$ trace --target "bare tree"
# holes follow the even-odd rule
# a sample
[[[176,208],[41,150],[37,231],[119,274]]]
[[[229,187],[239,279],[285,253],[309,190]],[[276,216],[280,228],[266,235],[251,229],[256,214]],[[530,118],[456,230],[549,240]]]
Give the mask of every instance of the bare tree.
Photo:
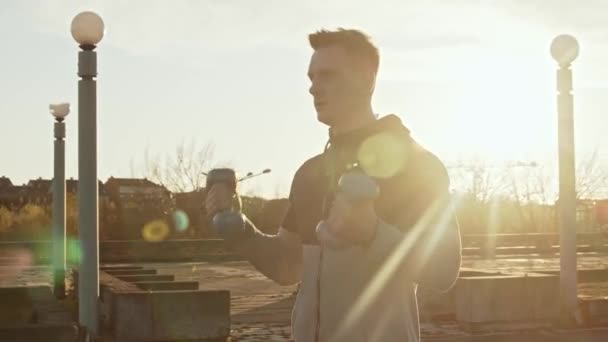
[[[545,167],[528,168],[522,173],[517,174],[511,173],[510,197],[515,201],[520,211],[522,223],[539,231],[549,226],[555,226],[555,210],[548,207],[558,200],[559,183],[557,166],[552,171]],[[608,190],[608,169],[599,162],[597,150],[579,162],[576,168],[576,180],[577,200],[595,199],[606,195]]]
[[[539,180],[545,179],[540,175],[544,174],[541,167],[540,169],[536,163],[519,163],[508,168],[508,172],[510,180],[510,192],[509,197],[513,200],[518,212],[520,225],[522,225],[530,230],[537,231],[543,223],[539,222],[538,204],[540,198],[547,197],[544,193],[546,187],[544,183],[540,183]]]
[[[157,155],[151,157],[146,150],[144,157],[144,175],[151,180],[164,186],[171,191],[176,192],[182,192],[195,191],[204,186],[205,178],[203,172],[207,172],[212,166],[214,148],[212,144],[207,143],[200,147],[193,141],[187,145],[183,142],[177,146],[174,153],[163,158]]]
[[[466,233],[477,233],[486,232],[489,230],[498,230],[499,222],[495,220],[500,209],[494,200],[498,200],[504,186],[503,175],[495,168],[489,165],[484,160],[473,160],[466,162],[461,162],[448,166],[449,173],[456,191],[462,194],[458,200],[458,214],[463,228]]]
[[[577,199],[593,199],[603,195],[604,197],[608,189],[608,170],[605,165],[601,165],[599,162],[597,149],[595,149],[593,153],[587,158],[582,160],[579,164],[576,170],[576,177]]]
[[[576,166],[576,192],[577,200],[586,199],[593,199],[608,195],[608,165],[600,163],[597,150],[596,150],[588,156],[582,159]],[[559,182],[557,166],[554,166],[553,172],[546,167],[539,167],[533,169],[523,177],[518,177],[517,181],[520,187],[524,187],[526,191],[521,194],[523,198],[529,201],[535,201],[546,204],[555,203],[558,197]]]
[[[533,162],[512,162],[501,165],[490,165],[482,160],[472,160],[448,166],[455,190],[465,195],[461,199],[461,211],[463,223],[470,225],[473,231],[484,230],[484,226],[492,225],[492,221],[497,221],[503,228],[519,230],[543,231],[554,230],[556,222],[556,212],[554,206],[558,196],[559,180],[556,166],[539,165]],[[584,158],[577,164],[576,173],[577,199],[596,199],[608,195],[608,166],[599,161],[597,150],[590,155]]]
[[[504,192],[505,188],[505,174],[501,170],[494,167],[481,160],[472,160],[468,162],[461,162],[448,166],[448,170],[450,170],[450,175],[459,191],[467,194],[482,203],[487,203],[491,201],[493,197],[497,196]]]

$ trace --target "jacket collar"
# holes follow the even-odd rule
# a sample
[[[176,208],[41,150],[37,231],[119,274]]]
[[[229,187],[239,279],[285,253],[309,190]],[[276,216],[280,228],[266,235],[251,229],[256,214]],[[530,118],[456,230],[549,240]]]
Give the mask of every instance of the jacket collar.
[[[360,128],[350,131],[338,134],[334,134],[330,127],[329,132],[329,145],[336,147],[356,147],[365,139],[375,134],[385,131],[400,131],[408,135],[410,130],[403,125],[400,118],[394,114],[390,114],[375,120],[371,123]]]

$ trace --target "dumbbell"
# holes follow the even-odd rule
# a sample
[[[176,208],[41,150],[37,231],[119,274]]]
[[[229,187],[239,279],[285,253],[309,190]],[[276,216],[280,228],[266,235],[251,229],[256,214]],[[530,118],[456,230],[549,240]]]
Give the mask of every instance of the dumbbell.
[[[245,223],[245,219],[240,211],[240,204],[238,208],[231,208],[223,210],[215,214],[211,220],[212,226],[216,234],[221,238],[229,240],[237,238],[244,232]],[[235,170],[228,168],[216,168],[208,172],[206,179],[206,189],[210,190],[213,185],[218,184],[223,184],[227,186],[234,196],[236,196],[236,190],[237,180]]]
[[[338,193],[346,197],[349,202],[354,206],[362,202],[375,200],[379,195],[379,187],[374,179],[358,169],[354,169],[342,175],[339,180],[337,189]],[[343,249],[351,245],[351,242],[336,237],[330,230],[325,221],[320,221],[316,228],[316,235],[321,244],[332,249]]]

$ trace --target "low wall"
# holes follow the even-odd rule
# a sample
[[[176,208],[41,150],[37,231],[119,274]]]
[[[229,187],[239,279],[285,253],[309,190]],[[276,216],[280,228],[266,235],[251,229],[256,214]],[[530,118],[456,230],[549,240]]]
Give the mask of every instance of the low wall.
[[[182,240],[168,240],[157,242],[150,242],[143,240],[112,240],[100,242],[100,258],[102,263],[137,262],[180,262],[203,261],[220,261],[239,260],[239,257],[230,253],[221,239],[184,239]],[[489,257],[496,255],[542,253],[554,253],[559,251],[559,236],[555,234],[499,234],[494,236],[488,235],[466,235],[462,237],[464,255],[481,255]],[[10,263],[10,255],[26,256],[33,259],[37,263],[48,263],[51,255],[51,241],[19,241],[17,242],[0,242],[0,258],[7,259],[2,263]],[[578,251],[584,252],[608,250],[608,233],[582,233],[577,235]],[[68,262],[75,263],[78,259],[79,248],[77,239],[67,243]]]
[[[227,250],[223,241],[215,239],[202,239],[200,240],[169,240],[157,242],[148,242],[143,240],[107,241],[100,241],[100,259],[101,263],[160,262],[221,261],[240,260],[237,256],[230,254]],[[31,263],[42,264],[50,262],[52,247],[51,241],[18,241],[14,242],[0,242],[0,264],[16,264]],[[77,244],[66,248],[68,263],[77,263],[79,256],[79,249]]]

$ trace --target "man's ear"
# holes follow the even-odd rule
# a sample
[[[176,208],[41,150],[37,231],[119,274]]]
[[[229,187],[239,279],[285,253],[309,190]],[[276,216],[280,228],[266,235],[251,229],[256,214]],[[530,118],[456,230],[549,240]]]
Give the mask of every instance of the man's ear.
[[[372,72],[371,74],[370,72],[369,87],[369,93],[370,95],[374,93],[376,84],[376,72]]]

